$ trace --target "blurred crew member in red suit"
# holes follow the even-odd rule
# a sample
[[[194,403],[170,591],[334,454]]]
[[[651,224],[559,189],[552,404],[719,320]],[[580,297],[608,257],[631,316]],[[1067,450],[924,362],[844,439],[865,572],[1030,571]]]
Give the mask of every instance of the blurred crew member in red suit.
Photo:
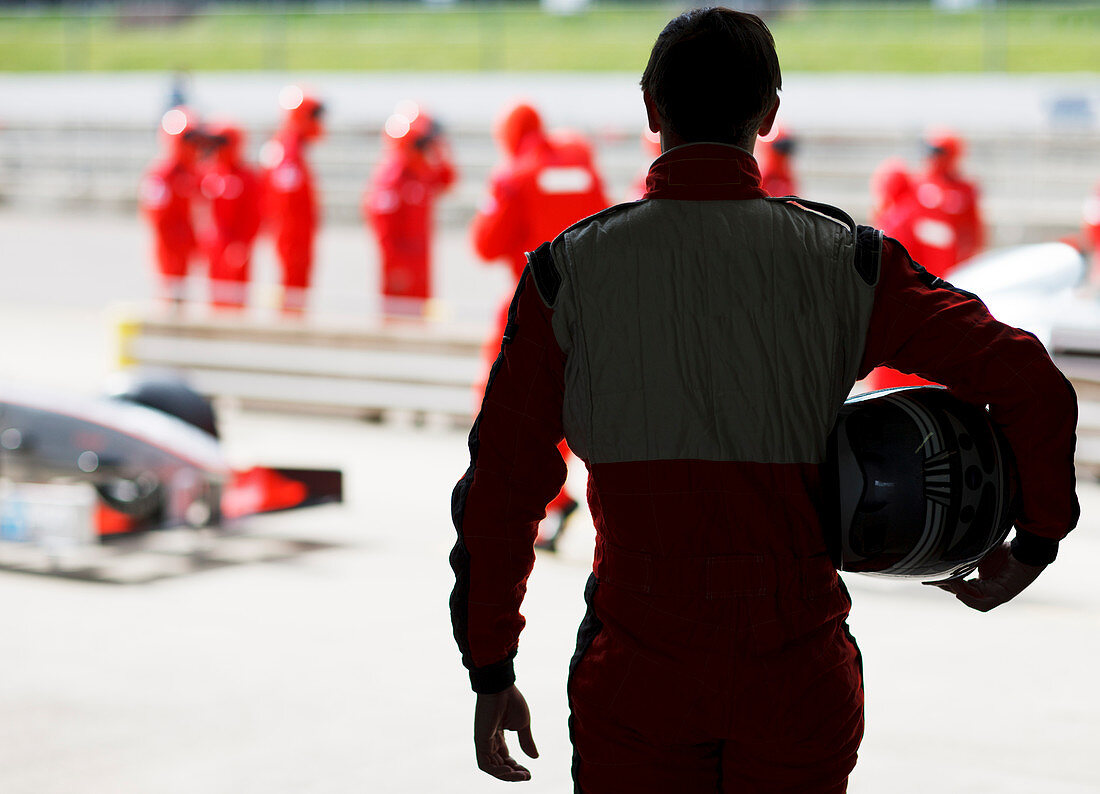
[[[1098,183],[1094,194],[1087,199],[1084,205],[1082,229],[1085,245],[1091,256],[1091,264],[1089,277],[1093,284],[1100,283],[1100,183]]]
[[[362,209],[365,220],[377,236],[381,255],[381,288],[383,313],[419,316],[423,314],[428,300],[433,296],[431,269],[432,208],[437,197],[455,183],[456,172],[440,125],[411,102],[403,102],[386,122],[383,137],[387,148],[363,198]]]
[[[284,112],[282,125],[273,138],[262,148],[261,161],[264,171],[265,221],[273,236],[278,260],[281,267],[282,295],[282,310],[288,314],[297,314],[305,309],[307,292],[311,282],[314,240],[319,220],[319,216],[312,175],[305,155],[309,144],[323,135],[322,119],[324,108],[321,102],[298,86],[290,85],[280,92],[279,103]]]
[[[192,201],[197,191],[198,180],[196,164],[204,139],[196,114],[185,108],[172,108],[163,115],[160,126],[160,134],[164,149],[163,157],[149,167],[139,187],[139,203],[142,213],[151,225],[154,236],[154,255],[158,274],[161,297],[174,306],[179,306],[184,300],[185,283],[191,259],[195,255],[197,246],[192,217]]]
[[[261,223],[261,185],[258,175],[246,162],[243,155],[244,132],[234,124],[222,122],[207,125],[207,138],[211,156],[200,183],[201,195],[209,202],[210,225],[203,236],[204,247],[209,261],[210,305],[221,308],[240,308],[246,305],[253,245]]]
[[[646,182],[652,161],[661,155],[659,134],[653,132],[647,128],[642,132],[641,141],[646,163],[645,167],[635,179],[626,198],[627,202],[642,199],[646,191]]]
[[[595,169],[591,147],[581,134],[573,132],[546,132],[540,114],[527,102],[514,102],[506,107],[496,121],[495,136],[505,159],[491,175],[488,198],[479,210],[472,224],[473,245],[480,257],[487,261],[504,260],[510,268],[517,285],[526,265],[526,253],[583,218],[605,209],[608,204],[601,178]],[[553,551],[568,518],[577,507],[577,502],[563,489],[547,506],[547,511],[556,515],[556,527],[544,533],[540,527],[539,546]],[[499,310],[496,330],[484,348],[488,365],[496,359],[507,323],[509,298]],[[558,446],[564,458],[568,451],[564,441]]]
[[[796,149],[796,140],[784,129],[776,127],[774,134],[760,139],[755,152],[760,170],[763,188],[772,196],[792,196],[798,194],[798,185],[793,168],[793,156]]]
[[[577,133],[547,133],[539,113],[529,104],[521,102],[508,106],[495,123],[495,135],[505,159],[492,174],[489,189],[490,195],[473,220],[472,237],[476,252],[487,261],[503,259],[509,264],[517,281],[526,264],[525,252],[532,250],[549,234],[554,235],[578,220],[605,208],[607,203],[601,178],[595,170],[591,148],[585,139]]]
[[[929,256],[936,262],[937,251],[929,252],[915,231],[919,222],[928,223],[935,217],[941,217],[940,212],[920,206],[916,198],[914,177],[909,173],[906,163],[898,158],[889,158],[877,167],[871,178],[871,188],[873,200],[871,224],[883,231],[884,235],[898,241],[915,261],[922,265]],[[877,367],[861,382],[864,390],[874,390],[907,386],[928,385],[929,381],[914,375],[899,372],[888,367]]]
[[[924,172],[915,179],[913,189],[918,212],[914,220],[913,233],[920,244],[923,260],[917,259],[924,268],[944,279],[956,265],[980,252],[985,247],[985,232],[979,205],[979,191],[973,183],[962,176],[959,167],[966,146],[957,134],[948,131],[934,131],[926,140],[927,155]]]
[[[921,244],[914,232],[914,225],[921,212],[916,200],[914,179],[905,162],[899,158],[888,158],[877,167],[871,178],[872,205],[871,224],[883,230],[884,234],[899,241],[917,262],[925,259]]]

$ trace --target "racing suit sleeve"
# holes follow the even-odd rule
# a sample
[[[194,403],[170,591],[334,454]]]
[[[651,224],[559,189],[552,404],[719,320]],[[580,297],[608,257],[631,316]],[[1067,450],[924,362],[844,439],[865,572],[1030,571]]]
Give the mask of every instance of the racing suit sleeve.
[[[546,507],[564,484],[567,469],[556,446],[562,438],[563,358],[550,325],[551,311],[542,303],[530,272],[525,270],[509,309],[508,320],[499,355],[491,370],[482,406],[468,439],[472,462],[452,493],[452,516],[458,537],[449,558],[457,580],[449,601],[453,630],[475,692],[492,694],[508,688],[514,681],[513,660],[525,621],[519,610],[534,561],[534,541]]]
[[[1016,457],[1020,497],[1013,553],[1022,562],[1038,565],[1052,562],[1057,551],[1057,542],[1075,526],[1080,513],[1075,488],[1074,458],[1077,405],[1075,392],[1034,335],[994,320],[981,300],[928,273],[912,260],[897,240],[884,239],[879,274],[861,369],[861,377],[880,364],[942,383],[963,401],[988,406],[994,422],[1002,429]]]

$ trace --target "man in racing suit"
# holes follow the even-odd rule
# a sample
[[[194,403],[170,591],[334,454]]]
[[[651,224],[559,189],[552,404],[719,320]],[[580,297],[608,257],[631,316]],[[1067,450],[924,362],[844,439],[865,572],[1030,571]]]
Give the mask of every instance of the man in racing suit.
[[[1100,283],[1100,184],[1098,184],[1092,195],[1087,198],[1083,206],[1082,219],[1082,232],[1085,247],[1091,257],[1091,263],[1089,271],[1089,279],[1093,284]]]
[[[529,104],[517,101],[505,109],[497,120],[495,134],[506,159],[491,177],[489,198],[479,210],[472,224],[472,238],[475,250],[486,261],[505,260],[518,282],[526,264],[525,253],[582,218],[606,208],[608,204],[602,181],[594,166],[591,148],[586,140],[575,132],[546,133],[540,114]],[[547,507],[555,520],[548,524],[539,540],[540,547],[554,550],[568,519],[578,505],[563,487]],[[497,357],[506,322],[509,301],[505,300],[499,309],[495,331],[487,341],[484,349],[487,371]],[[563,441],[559,447],[563,457],[568,456],[568,447]]]
[[[921,245],[923,257],[922,264],[930,273],[946,279],[956,265],[980,252],[985,247],[985,234],[978,189],[974,183],[962,175],[959,167],[965,148],[963,140],[956,133],[941,130],[930,133],[925,143],[927,153],[925,169],[914,181],[915,212],[912,222],[914,236]]]
[[[212,306],[225,309],[240,309],[246,304],[251,271],[252,248],[261,223],[261,188],[259,177],[243,156],[244,132],[237,124],[218,122],[208,126],[208,142],[213,151],[212,162],[205,168],[200,184],[201,194],[209,202],[210,224],[204,235],[203,244],[209,261],[210,301]]]
[[[436,199],[454,184],[456,173],[441,127],[414,103],[406,102],[386,122],[383,135],[387,149],[373,176],[362,201],[362,210],[365,220],[376,235],[381,254],[381,292],[383,314],[421,316],[433,293],[431,267],[432,212]]]
[[[934,377],[970,403],[987,404],[1017,453],[1021,502],[1015,541],[984,560],[978,579],[946,586],[968,605],[984,611],[1012,598],[1038,576],[1078,517],[1073,466],[1076,401],[1071,389],[1034,336],[994,321],[980,301],[927,274],[897,243],[828,206],[766,197],[751,151],[757,132],[768,132],[778,106],[779,68],[770,33],[757,17],[724,9],[703,9],[673,19],[658,38],[642,81],[650,125],[661,132],[664,153],[651,167],[646,198],[587,218],[534,251],[514,298],[501,350],[470,438],[471,466],[453,491],[455,589],[451,598],[452,624],[477,697],[473,726],[478,766],[502,780],[526,780],[531,774],[509,754],[502,730],[516,730],[525,753],[537,756],[525,701],[514,683],[513,661],[524,620],[519,610],[534,557],[531,547],[543,506],[565,477],[555,445],[563,435],[589,468],[589,501],[597,532],[594,567],[568,684],[576,789],[586,794],[730,792],[843,793],[864,731],[861,657],[844,623],[851,603],[827,556],[820,516],[824,443],[853,381],[881,362]]]
[[[192,203],[198,188],[196,164],[199,151],[206,139],[193,111],[178,107],[169,110],[161,117],[160,132],[164,147],[164,156],[153,164],[144,175],[139,188],[139,205],[153,232],[155,261],[161,297],[176,308],[183,302],[190,262],[198,250],[192,215]]]
[[[755,154],[761,174],[761,185],[768,194],[776,197],[797,195],[799,191],[798,183],[793,166],[793,156],[797,146],[795,138],[786,130],[780,129],[776,134],[758,142]]]
[[[319,100],[303,91],[299,86],[291,85],[280,91],[279,102],[284,112],[283,124],[275,135],[263,148],[260,159],[263,169],[265,222],[273,235],[280,268],[283,291],[281,306],[284,314],[295,315],[304,311],[313,268],[313,245],[319,218],[312,174],[305,155],[309,145],[323,134],[322,120],[324,108]]]
[[[874,204],[871,215],[871,224],[905,248],[911,258],[920,263],[932,262],[936,266],[944,266],[942,249],[928,249],[917,232],[918,225],[928,235],[930,210],[919,205],[916,197],[914,179],[904,161],[897,158],[888,158],[875,169],[871,179],[871,188]],[[907,386],[928,385],[928,381],[915,375],[901,373],[888,367],[877,367],[863,380],[862,387],[869,391]],[[941,275],[931,270],[934,275]]]

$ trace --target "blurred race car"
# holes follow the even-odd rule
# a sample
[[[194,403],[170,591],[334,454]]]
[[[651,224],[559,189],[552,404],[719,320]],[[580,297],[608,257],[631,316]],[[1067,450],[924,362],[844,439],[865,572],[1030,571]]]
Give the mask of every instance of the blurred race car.
[[[219,525],[222,521],[257,513],[343,500],[341,471],[254,467],[243,471],[231,468],[220,449],[212,404],[177,378],[140,376],[123,381],[112,394],[102,397],[86,397],[22,387],[0,381],[0,475],[14,483],[88,483],[94,488],[100,502],[94,519],[100,536],[184,525],[198,527]]]
[[[1052,341],[1054,328],[1069,327],[1100,330],[1100,303],[1093,297],[1083,294],[1087,271],[1087,258],[1076,248],[1063,242],[1049,242],[994,250],[975,256],[952,271],[947,279],[952,285],[978,295],[996,318],[1002,322],[1034,333],[1053,354]]]

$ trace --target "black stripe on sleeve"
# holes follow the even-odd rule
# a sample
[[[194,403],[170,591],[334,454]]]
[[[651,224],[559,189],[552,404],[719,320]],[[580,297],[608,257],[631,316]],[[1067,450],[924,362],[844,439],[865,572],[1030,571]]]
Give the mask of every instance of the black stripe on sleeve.
[[[980,297],[975,294],[959,288],[926,270],[923,266],[916,262],[902,244],[894,238],[887,237],[883,238],[889,241],[905,252],[912,270],[916,272],[917,279],[929,289],[944,289],[955,293],[966,298],[973,299],[985,306]]]

